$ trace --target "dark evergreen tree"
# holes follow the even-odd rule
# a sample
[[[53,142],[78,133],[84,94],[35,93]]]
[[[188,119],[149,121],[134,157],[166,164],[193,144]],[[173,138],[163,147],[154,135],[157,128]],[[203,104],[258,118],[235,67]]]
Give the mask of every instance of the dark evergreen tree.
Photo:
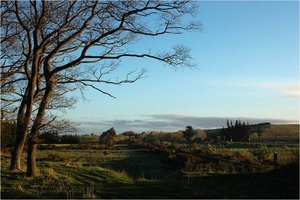
[[[230,126],[229,120],[227,118],[227,128],[231,127]]]
[[[183,130],[183,136],[186,140],[186,141],[190,142],[192,137],[196,134],[196,133],[193,128],[192,126],[187,126],[185,130],[184,132]]]
[[[250,136],[249,128],[248,127],[245,123],[244,121],[243,123],[239,120],[237,120],[235,121],[235,125],[234,126],[232,121],[229,122],[227,119],[227,129],[223,128],[221,132],[222,136],[226,139],[224,140],[243,141],[248,141]]]

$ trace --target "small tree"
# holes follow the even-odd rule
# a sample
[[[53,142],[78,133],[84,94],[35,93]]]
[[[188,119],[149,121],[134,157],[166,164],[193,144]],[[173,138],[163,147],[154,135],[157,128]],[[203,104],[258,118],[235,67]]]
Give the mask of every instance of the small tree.
[[[102,133],[99,138],[99,143],[104,144],[106,148],[111,148],[114,144],[116,137],[116,132],[114,128],[112,126],[112,128]]]
[[[192,137],[196,134],[196,133],[192,126],[187,126],[185,130],[184,132],[183,130],[183,137],[187,140],[185,141],[189,141],[190,142]]]
[[[1,89],[6,95],[4,112],[15,110],[9,107],[16,108],[17,130],[15,146],[12,154],[10,170],[21,169],[21,154],[26,141],[28,137],[27,166],[27,176],[37,176],[36,162],[38,139],[40,127],[44,124],[47,108],[61,104],[54,103],[53,99],[57,97],[67,97],[66,93],[79,89],[89,87],[103,94],[113,97],[110,93],[102,89],[103,84],[114,85],[119,85],[127,83],[132,83],[144,77],[145,70],[135,73],[130,71],[123,77],[113,77],[112,73],[116,70],[123,59],[153,59],[174,67],[192,67],[190,49],[184,46],[176,46],[163,52],[159,49],[138,50],[131,45],[149,37],[157,37],[165,35],[180,34],[184,31],[198,30],[201,25],[188,19],[187,16],[192,15],[197,12],[197,4],[190,1],[100,1],[1,1]],[[18,103],[12,107],[10,103]]]

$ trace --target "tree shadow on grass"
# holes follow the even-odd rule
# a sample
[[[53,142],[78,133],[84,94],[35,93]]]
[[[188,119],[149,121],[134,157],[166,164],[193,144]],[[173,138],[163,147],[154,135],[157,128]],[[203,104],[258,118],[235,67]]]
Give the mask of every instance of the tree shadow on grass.
[[[138,181],[133,184],[119,187],[114,186],[115,189],[111,192],[108,190],[102,194],[105,198],[153,198],[157,199],[162,198],[174,199],[178,198],[183,199],[192,198],[196,199],[205,198],[252,198],[287,199],[298,199],[299,195],[299,175],[298,168],[290,168],[288,169],[280,169],[264,173],[250,174],[242,174],[244,175],[237,174],[217,175],[194,177],[189,180],[183,178],[181,179],[152,181]]]
[[[126,173],[130,177],[134,179],[142,178],[147,179],[153,180],[158,179],[167,179],[179,175],[176,171],[170,169],[166,162],[167,157],[166,153],[156,153],[149,151],[136,151],[136,152],[129,154],[129,156],[120,160],[111,160],[104,164],[104,167],[112,169],[119,172]]]
[[[173,170],[168,169],[168,165],[164,161],[165,155],[157,154],[150,152],[136,152],[124,159],[109,161],[108,163],[111,170],[95,167],[78,167],[54,164],[50,167],[58,174],[65,174],[76,181],[67,185],[61,189],[57,188],[58,185],[53,182],[54,180],[44,182],[43,176],[35,178],[25,178],[25,173],[10,173],[6,168],[2,168],[1,181],[1,195],[2,199],[9,198],[67,198],[66,194],[70,189],[74,194],[69,197],[79,198],[83,198],[86,183],[92,183],[94,192],[96,198],[105,198],[124,199],[129,198],[134,199],[161,199],[192,198],[196,199],[205,198],[257,198],[284,199],[293,198],[298,199],[299,195],[299,165],[295,165],[263,173],[247,174],[212,174],[208,176],[195,175],[189,176],[178,175],[172,176]],[[15,187],[17,183],[23,186],[21,188]],[[114,171],[120,171],[125,173],[117,173]]]

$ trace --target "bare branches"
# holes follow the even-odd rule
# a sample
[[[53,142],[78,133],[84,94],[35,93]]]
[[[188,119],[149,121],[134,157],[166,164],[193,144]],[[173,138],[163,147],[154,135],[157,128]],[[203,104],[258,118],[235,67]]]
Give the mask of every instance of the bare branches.
[[[85,76],[81,78],[68,77],[68,76],[65,77],[61,80],[56,83],[61,84],[71,84],[73,83],[80,84],[86,87],[89,87],[96,90],[101,93],[111,97],[116,99],[116,97],[109,93],[101,89],[99,84],[119,85],[124,84],[133,83],[140,79],[145,77],[146,70],[142,70],[136,74],[136,70],[127,73],[126,78],[119,80],[117,77],[115,81],[108,79],[103,79],[105,75],[107,75],[113,72],[115,68],[112,68],[114,67],[108,69],[106,67],[102,67],[98,73],[94,70],[90,71],[90,74],[85,73]],[[103,71],[103,69],[106,69],[106,71]]]
[[[1,40],[2,46],[1,57],[4,61],[1,67],[1,88],[5,95],[9,95],[9,91],[18,96],[18,94],[26,98],[25,104],[28,104],[28,95],[33,92],[34,104],[38,104],[50,83],[57,90],[61,89],[61,85],[72,84],[82,85],[78,88],[89,87],[114,98],[110,93],[101,89],[101,84],[119,85],[129,83],[133,83],[145,76],[145,69],[137,73],[130,72],[122,79],[117,78],[113,80],[107,78],[119,65],[103,68],[107,61],[119,61],[124,58],[141,59],[147,58],[159,61],[176,68],[181,67],[193,67],[189,49],[182,46],[175,47],[166,52],[140,52],[128,51],[127,47],[143,37],[157,37],[167,34],[180,34],[184,31],[199,30],[199,24],[189,21],[185,16],[194,14],[197,8],[196,3],[184,0],[184,1],[94,1],[31,1],[27,2],[17,1],[4,1],[1,5],[2,16],[1,14],[2,25]],[[75,87],[68,88],[61,93],[73,91]],[[29,92],[28,87],[31,83],[33,91]]]
[[[69,121],[65,119],[59,119],[55,118],[53,121],[50,117],[50,119],[46,120],[47,122],[43,124],[43,125],[40,129],[41,132],[50,131],[56,131],[62,133],[71,133],[73,134],[77,132],[76,125],[78,124]]]
[[[196,12],[196,3],[188,1],[123,1],[119,2],[113,1],[32,1],[28,2],[16,1],[4,1],[1,5],[1,17],[2,23],[1,42],[2,46],[1,57],[3,61],[1,68],[1,87],[3,99],[10,100],[16,105],[15,99],[24,98],[25,106],[31,103],[28,95],[33,94],[32,104],[37,108],[49,84],[53,85],[55,91],[62,90],[58,93],[63,94],[86,87],[92,88],[103,94],[116,98],[111,94],[101,88],[102,84],[117,85],[133,83],[145,76],[146,70],[130,72],[123,78],[117,77],[115,79],[109,78],[118,67],[118,63],[111,62],[111,66],[107,61],[120,61],[124,58],[141,59],[152,59],[162,62],[175,68],[182,67],[193,67],[189,49],[182,46],[173,47],[170,51],[162,52],[140,52],[128,51],[127,47],[143,37],[156,37],[167,34],[180,34],[186,30],[198,30],[200,25],[183,18],[187,15],[191,15]],[[55,105],[66,108],[65,104],[53,103],[50,100],[48,109],[55,109]],[[53,99],[57,98],[64,102],[59,95],[53,95]],[[70,88],[61,86],[70,84]],[[33,91],[27,89],[29,84]]]
[[[114,98],[114,96],[100,87],[104,84],[117,85],[135,82],[144,77],[145,70],[128,72],[124,78],[111,78],[114,71],[123,58],[142,59],[147,58],[157,60],[173,67],[192,67],[190,51],[187,47],[176,47],[166,52],[155,51],[155,53],[131,51],[127,48],[143,37],[157,37],[167,34],[180,34],[184,31],[199,29],[195,23],[184,23],[189,20],[184,17],[194,13],[194,3],[187,0],[157,1],[148,0],[134,1],[101,1],[96,0],[68,1],[14,1],[1,1],[1,3],[1,70],[1,84],[2,98],[8,111],[18,110],[16,114],[17,122],[17,133],[16,142],[10,169],[20,168],[20,156],[17,152],[21,152],[26,140],[29,126],[30,134],[28,145],[27,170],[27,176],[35,176],[35,151],[37,146],[39,133],[42,128],[48,127],[55,122],[56,116],[51,114],[52,110],[63,110],[72,106],[77,100],[67,98],[66,94],[77,89],[81,90],[87,87]],[[1,113],[5,113],[2,108]]]
[[[18,1],[15,1],[14,3],[15,7],[15,11],[14,12],[16,16],[16,19],[17,17],[19,24],[25,29],[23,30],[30,31],[30,29],[21,18],[19,14],[19,8]]]
[[[174,52],[161,53],[156,55],[146,54],[134,54],[126,53],[117,55],[103,56],[85,56],[86,59],[91,59],[110,60],[115,60],[125,57],[147,58],[149,58],[164,62],[165,63],[174,67],[180,66],[185,67],[183,66],[193,67],[193,65],[191,62],[190,49],[187,48],[183,46],[175,46],[177,47],[173,47]]]
[[[182,30],[193,30],[198,28],[197,26],[192,24],[184,25],[180,25],[180,21],[179,19],[183,14],[188,13],[187,10],[183,9],[188,2],[183,3],[163,2],[164,3],[159,2],[155,3],[148,1],[139,3],[135,2],[122,2],[123,7],[112,3],[101,6],[102,10],[106,9],[107,15],[102,16],[102,18],[95,18],[101,21],[96,24],[91,19],[90,26],[86,26],[84,32],[81,28],[80,30],[82,34],[79,34],[80,39],[76,40],[83,44],[81,52],[77,58],[72,61],[61,66],[56,67],[52,72],[54,74],[66,69],[85,63],[91,63],[94,61],[88,60],[84,60],[87,58],[86,53],[93,47],[98,46],[105,47],[108,49],[114,49],[111,53],[118,51],[118,49],[122,48],[132,40],[133,41],[138,35],[149,36],[157,36],[165,34],[180,34]],[[147,25],[143,21],[154,16],[158,16],[160,15],[164,22],[160,25],[155,27]],[[149,55],[149,56],[144,55],[143,57],[154,57],[162,61],[165,59],[158,56]],[[172,63],[172,65],[179,63],[183,64],[188,62],[172,62],[168,61],[167,64]],[[100,58],[104,55],[94,55]],[[97,60],[93,62],[100,62],[101,58]],[[122,43],[122,39],[128,42]],[[100,29],[94,25],[100,26]],[[175,56],[169,56],[175,59]],[[112,23],[107,23],[108,21]]]

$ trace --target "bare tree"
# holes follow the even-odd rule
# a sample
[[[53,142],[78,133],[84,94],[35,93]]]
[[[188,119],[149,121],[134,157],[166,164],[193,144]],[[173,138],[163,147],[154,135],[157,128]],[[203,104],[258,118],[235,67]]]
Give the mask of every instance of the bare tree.
[[[148,58],[163,62],[170,66],[179,67],[191,66],[190,50],[182,46],[173,47],[169,52],[141,52],[130,50],[129,45],[145,37],[155,37],[166,34],[180,34],[185,30],[197,30],[199,27],[197,23],[190,22],[186,23],[186,15],[193,14],[196,10],[195,3],[187,1],[75,1],[25,1],[1,1],[2,23],[1,41],[3,45],[1,56],[3,61],[1,74],[7,86],[12,86],[14,95],[20,98],[10,98],[18,103],[17,118],[17,133],[15,149],[12,157],[11,166],[12,170],[20,168],[20,152],[23,148],[27,134],[28,127],[30,127],[27,160],[27,176],[36,176],[36,153],[39,131],[43,123],[47,109],[56,104],[50,104],[53,97],[57,95],[64,96],[65,92],[69,92],[77,88],[90,87],[104,94],[115,97],[108,92],[101,89],[102,84],[120,85],[126,83],[133,83],[144,76],[145,71],[135,72],[130,72],[123,78],[110,79],[106,77],[118,67],[119,61],[123,58],[130,58],[141,59]],[[17,84],[22,84],[21,91],[16,91],[14,87]],[[32,125],[29,120],[33,119]]]
[[[22,126],[24,129],[17,129],[17,136],[15,146],[12,157],[11,164],[11,170],[21,170],[21,157],[23,149],[27,136],[27,131],[30,131],[31,126],[36,115],[41,101],[43,96],[43,91],[45,90],[45,86],[44,79],[40,78],[40,79],[36,86],[32,103],[32,107],[30,119],[25,121],[20,118],[20,114],[23,112],[17,112],[18,110],[20,111],[18,103],[24,98],[27,85],[27,81],[26,77],[22,77],[22,72],[20,69],[19,72],[11,71],[12,68],[4,63],[1,67],[1,120],[5,120],[18,119],[18,127]],[[63,130],[75,130],[73,126],[68,122],[64,120],[59,120],[58,111],[62,112],[66,112],[66,109],[72,108],[76,102],[75,98],[66,96],[65,94],[74,90],[78,88],[74,87],[70,87],[67,85],[60,85],[58,84],[54,91],[51,99],[48,104],[46,112],[46,117],[44,121],[39,128],[42,130],[54,129]],[[2,41],[4,45],[6,41]],[[55,110],[55,113],[52,111]]]

